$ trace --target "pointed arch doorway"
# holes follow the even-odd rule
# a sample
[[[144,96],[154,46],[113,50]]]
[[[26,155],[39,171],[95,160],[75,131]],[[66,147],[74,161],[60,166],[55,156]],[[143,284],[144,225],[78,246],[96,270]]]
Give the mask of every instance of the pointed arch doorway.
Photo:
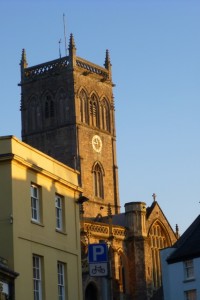
[[[95,284],[91,282],[91,283],[88,284],[85,291],[85,300],[98,300],[98,292],[97,288]]]

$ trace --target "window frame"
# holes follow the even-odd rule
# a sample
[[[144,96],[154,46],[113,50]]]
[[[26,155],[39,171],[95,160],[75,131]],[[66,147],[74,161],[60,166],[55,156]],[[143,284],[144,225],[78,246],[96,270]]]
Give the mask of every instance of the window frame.
[[[80,93],[80,97],[79,95],[80,101],[80,114],[81,122],[84,123],[88,124],[88,98],[86,93],[83,89]]]
[[[104,182],[103,178],[104,174],[101,165],[98,163],[96,163],[93,168],[93,174],[94,190],[94,194],[95,198],[102,199],[104,199]]]
[[[31,183],[31,220],[34,222],[41,223],[41,209],[40,191],[40,187],[37,185],[33,183]],[[34,191],[37,191],[36,195],[34,195]]]
[[[184,266],[184,278],[185,280],[189,280],[194,279],[194,264],[193,259],[190,259],[186,260],[183,262]]]
[[[58,286],[58,300],[65,300],[66,295],[66,291],[65,276],[66,270],[65,272],[66,267],[65,263],[58,261],[57,264],[57,270]]]
[[[190,290],[184,291],[184,299],[187,300],[197,300],[197,290],[196,289],[192,289]]]
[[[55,206],[56,222],[56,230],[60,231],[64,231],[64,197],[58,194],[55,194]],[[59,201],[59,205],[57,205],[58,203]]]
[[[50,94],[47,94],[45,97],[44,109],[44,113],[45,119],[50,119],[54,117],[55,115],[55,110],[53,98]]]
[[[167,238],[167,235],[162,225],[159,221],[155,221],[152,225],[149,231],[149,239],[151,251],[152,267],[152,283],[153,287],[155,290],[159,288],[162,284],[161,273],[161,268],[160,253],[160,249],[162,249],[168,246],[169,246],[169,242]]]
[[[33,296],[34,300],[42,300],[43,296],[42,298],[42,258],[39,256],[34,254],[32,257],[33,273]]]
[[[101,129],[102,129],[106,131],[110,132],[110,111],[108,103],[106,99],[105,98],[102,100],[101,107]]]
[[[89,125],[93,126],[94,127],[99,128],[99,107],[97,97],[94,95],[92,95],[89,102]]]

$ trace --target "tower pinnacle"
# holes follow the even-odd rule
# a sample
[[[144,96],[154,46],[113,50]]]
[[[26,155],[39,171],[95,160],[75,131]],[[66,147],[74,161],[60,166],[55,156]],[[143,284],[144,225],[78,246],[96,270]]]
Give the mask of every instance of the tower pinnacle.
[[[20,61],[21,68],[27,68],[28,67],[28,63],[27,62],[25,49],[22,49],[22,54],[21,63]]]
[[[106,69],[109,69],[109,67],[111,63],[110,62],[110,58],[109,51],[110,50],[106,49],[106,54],[105,61],[104,65]]]
[[[69,46],[68,50],[69,48],[69,53],[72,54],[72,53],[75,54],[76,52],[76,48],[73,35],[71,32],[70,37]]]
[[[176,233],[176,237],[179,238],[180,237],[179,233],[179,229],[178,224],[176,224],[175,233]]]
[[[104,64],[105,68],[109,71],[109,78],[111,81],[112,76],[111,69],[112,66],[110,60],[109,50],[107,48],[106,52],[105,63]]]
[[[75,65],[75,61],[76,59],[75,60],[76,54],[76,48],[73,35],[71,32],[70,37],[69,46],[68,50],[69,48],[69,58],[72,69]]]

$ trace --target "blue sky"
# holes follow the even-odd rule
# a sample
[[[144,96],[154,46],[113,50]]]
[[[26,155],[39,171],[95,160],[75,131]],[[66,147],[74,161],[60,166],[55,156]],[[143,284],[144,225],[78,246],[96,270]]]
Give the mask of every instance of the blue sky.
[[[106,49],[109,49],[112,64],[113,80],[116,85],[114,92],[116,112],[117,142],[117,153],[119,170],[120,192],[122,211],[126,202],[137,201],[145,201],[149,207],[152,202],[152,194],[156,193],[158,202],[173,228],[178,224],[181,234],[199,214],[200,204],[200,101],[200,1],[156,0],[101,0],[81,1],[43,0],[27,1],[1,0],[0,7],[0,31],[1,41],[0,70],[1,86],[0,135],[14,135],[21,139],[20,100],[20,89],[17,85],[20,81],[20,70],[19,65],[22,48],[26,49],[27,59],[30,66],[58,58],[59,54],[58,40],[62,40],[61,51],[64,56],[63,17],[63,12],[66,17],[67,44],[70,32],[74,34],[77,51],[77,55],[100,65],[104,63]]]

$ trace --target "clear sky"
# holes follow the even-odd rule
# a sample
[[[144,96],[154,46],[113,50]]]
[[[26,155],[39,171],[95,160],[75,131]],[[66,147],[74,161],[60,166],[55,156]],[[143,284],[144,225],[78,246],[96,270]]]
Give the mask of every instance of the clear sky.
[[[168,0],[83,0],[25,0],[1,0],[0,7],[0,52],[0,80],[1,84],[0,97],[1,104],[0,115],[0,135],[14,135],[21,139],[20,100],[20,89],[17,85],[20,81],[20,63],[22,48],[26,49],[28,63],[30,67],[59,57],[59,40],[62,40],[61,51],[64,56],[63,13],[66,17],[66,25],[67,45],[70,33],[74,34],[77,51],[77,55],[102,66],[104,62],[106,48],[110,51],[113,74],[116,115],[117,139],[117,152],[119,172],[121,207],[124,212],[124,203],[134,201],[145,201],[149,207],[152,202],[152,194],[156,193],[158,202],[173,228],[178,224],[181,234],[189,226],[199,213],[200,207],[200,27],[200,1]]]

